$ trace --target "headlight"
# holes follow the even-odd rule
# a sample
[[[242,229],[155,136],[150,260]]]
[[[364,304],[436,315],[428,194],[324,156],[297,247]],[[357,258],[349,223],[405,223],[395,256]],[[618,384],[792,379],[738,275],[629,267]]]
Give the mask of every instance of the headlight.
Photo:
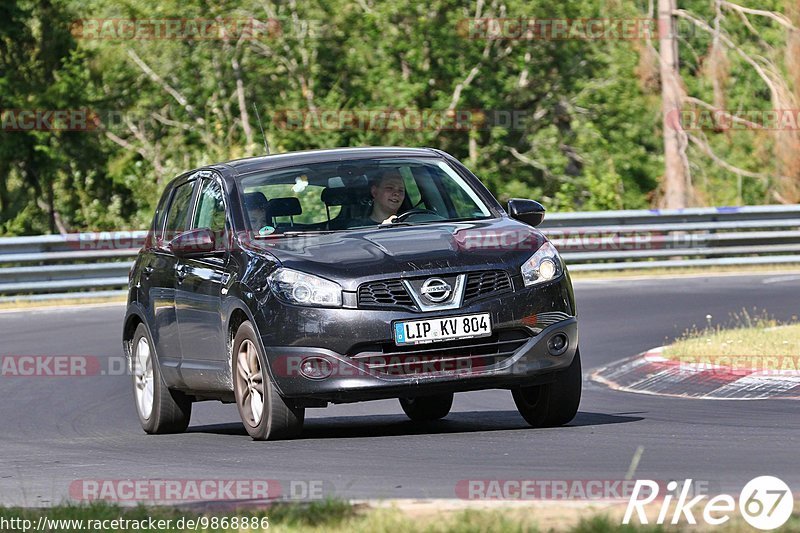
[[[555,248],[550,242],[546,242],[539,248],[537,252],[522,265],[521,272],[525,286],[529,286],[550,281],[560,276],[564,270],[562,261],[558,253]]]
[[[279,268],[269,276],[269,285],[275,295],[285,302],[298,305],[328,307],[342,307],[342,289],[337,283],[297,271],[285,268]]]

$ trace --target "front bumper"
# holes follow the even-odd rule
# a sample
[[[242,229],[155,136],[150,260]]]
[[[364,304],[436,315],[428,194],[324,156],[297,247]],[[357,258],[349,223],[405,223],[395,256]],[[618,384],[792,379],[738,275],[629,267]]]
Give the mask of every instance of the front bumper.
[[[535,385],[553,381],[558,371],[568,368],[574,357],[578,346],[578,331],[576,318],[568,318],[546,328],[526,342],[510,356],[494,364],[475,368],[437,368],[427,372],[395,375],[377,372],[346,356],[324,348],[287,346],[266,348],[270,361],[272,377],[282,395],[288,398],[338,403],[454,392]],[[330,372],[326,377],[314,379],[304,376],[299,368],[309,358],[326,361]],[[569,340],[566,350],[558,356],[551,355],[547,342],[556,334],[565,334]]]
[[[520,277],[513,277],[514,291],[487,298],[456,310],[423,313],[399,310],[326,309],[286,305],[269,296],[259,302],[257,320],[272,379],[283,397],[313,401],[338,403],[451,392],[532,385],[553,380],[557,372],[568,367],[578,346],[578,331],[571,283],[567,275],[546,285],[524,288]],[[377,344],[391,352],[393,348],[392,322],[399,320],[414,320],[479,313],[490,314],[493,333],[527,331],[528,338],[516,344],[512,353],[505,350],[503,356],[483,360],[485,364],[453,368],[445,366],[420,373],[386,374],[370,368],[357,356],[365,351],[372,354]],[[302,373],[299,368],[307,358],[323,359],[332,370],[326,378],[312,379]],[[565,334],[569,340],[566,351],[557,356],[550,355],[547,343],[558,332]],[[436,349],[442,345],[434,343],[426,346]]]

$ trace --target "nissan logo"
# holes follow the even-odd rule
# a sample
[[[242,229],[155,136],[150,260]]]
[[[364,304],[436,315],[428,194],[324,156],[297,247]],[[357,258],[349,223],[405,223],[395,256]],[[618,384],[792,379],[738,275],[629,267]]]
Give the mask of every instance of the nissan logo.
[[[420,290],[421,294],[426,297],[429,301],[437,303],[445,301],[450,295],[452,291],[451,287],[447,282],[440,278],[430,278],[424,282]]]

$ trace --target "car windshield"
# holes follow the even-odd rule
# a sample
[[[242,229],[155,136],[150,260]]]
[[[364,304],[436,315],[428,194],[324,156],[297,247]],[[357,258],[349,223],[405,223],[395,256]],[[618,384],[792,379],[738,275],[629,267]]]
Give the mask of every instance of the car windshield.
[[[243,177],[240,182],[241,198],[247,224],[257,237],[299,232],[336,231],[376,226],[385,227],[401,224],[415,224],[488,218],[492,216],[489,208],[472,187],[443,160],[430,158],[403,158],[326,162],[280,169]]]

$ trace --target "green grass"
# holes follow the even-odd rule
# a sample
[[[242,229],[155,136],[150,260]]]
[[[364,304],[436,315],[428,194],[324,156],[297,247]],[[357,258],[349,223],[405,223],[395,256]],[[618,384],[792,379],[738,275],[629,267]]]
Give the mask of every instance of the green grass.
[[[681,338],[665,348],[662,354],[666,358],[685,362],[704,363],[741,368],[755,368],[761,370],[800,370],[797,365],[800,361],[800,324],[795,316],[791,323],[780,323],[764,313],[754,316],[743,309],[742,313],[734,314],[730,325],[726,327],[708,325],[701,329],[695,327],[685,332]]]
[[[470,509],[415,516],[414,511],[382,508],[376,509],[335,500],[328,500],[309,504],[277,504],[267,507],[212,512],[165,507],[124,507],[103,503],[58,506],[44,509],[0,508],[0,523],[17,518],[31,520],[35,528],[40,515],[50,519],[95,520],[111,520],[120,518],[128,520],[171,520],[174,525],[179,519],[197,519],[203,516],[230,517],[234,516],[268,518],[269,525],[267,531],[329,533],[396,533],[408,531],[431,533],[499,533],[563,531],[567,533],[664,532],[697,531],[697,528],[666,526],[620,525],[619,516],[611,517],[601,510],[586,518],[575,518],[576,509],[567,506],[555,510],[544,507],[521,507],[487,510]],[[735,533],[753,530],[737,518],[724,526],[703,529],[720,533]],[[173,527],[157,531],[263,531],[260,529],[227,529],[179,528]],[[796,514],[780,531],[797,531],[800,527],[800,518]],[[108,528],[94,531],[101,533],[135,530]],[[70,533],[78,529],[62,528],[58,532]],[[0,526],[0,531],[23,531]]]
[[[36,300],[32,301],[26,300],[11,300],[0,302],[0,310],[21,309],[31,309],[49,307],[56,307],[82,305],[91,305],[117,303],[124,304],[127,302],[127,295],[119,296],[93,297],[41,300]]]

